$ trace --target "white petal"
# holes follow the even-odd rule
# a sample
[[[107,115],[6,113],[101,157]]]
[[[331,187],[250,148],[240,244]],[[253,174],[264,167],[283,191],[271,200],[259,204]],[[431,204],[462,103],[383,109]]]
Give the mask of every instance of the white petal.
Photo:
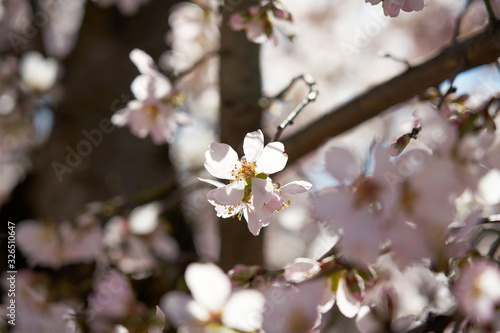
[[[261,156],[257,158],[256,165],[256,170],[263,173],[270,174],[278,172],[282,170],[285,166],[289,157],[284,152],[284,145],[280,142],[270,142],[263,150]]]
[[[162,333],[165,325],[165,322],[166,318],[164,313],[159,306],[156,306],[156,319],[159,323],[153,326],[148,327],[148,333]]]
[[[337,293],[337,305],[341,313],[345,316],[349,318],[353,318],[358,312],[361,306],[361,302],[353,297],[349,291],[346,282],[345,278],[340,278]]]
[[[226,302],[231,292],[231,282],[222,269],[214,264],[208,263],[204,264],[200,263],[193,263],[188,266],[185,273],[185,281],[190,290],[195,301],[211,312],[216,313],[221,310],[223,306]]]
[[[133,49],[130,53],[129,56],[131,60],[137,67],[139,71],[140,72],[144,74],[146,73],[150,73],[152,70],[156,70],[156,66],[151,56],[142,50],[135,48],[137,49]]]
[[[198,177],[198,180],[202,181],[217,187],[218,188],[225,186],[226,185],[218,181],[209,179],[205,179]]]
[[[163,296],[160,303],[162,309],[169,319],[177,327],[181,325],[198,321],[208,321],[211,315],[201,306],[193,300],[193,298],[186,293],[178,291],[172,291]]]
[[[132,82],[130,87],[132,92],[137,99],[143,101],[147,99],[148,97],[152,96],[154,89],[154,84],[151,76],[147,75],[138,75]]]
[[[270,201],[273,194],[273,187],[272,182],[269,178],[263,179],[252,177],[252,186],[253,204],[256,209],[258,209],[262,206]]]
[[[214,202],[220,205],[235,205],[242,201],[244,194],[244,189],[245,183],[242,181],[236,181],[234,182],[219,188],[209,191],[209,195],[210,199],[214,200]]]
[[[312,184],[306,181],[293,181],[281,187],[281,192],[282,196],[292,195],[301,193],[305,192],[311,188]]]
[[[130,110],[131,109],[125,108],[114,113],[112,117],[111,118],[111,122],[116,126],[121,127],[125,126],[128,122],[128,121]]]
[[[326,170],[337,180],[341,183],[350,183],[355,180],[356,177],[360,175],[361,169],[360,163],[358,157],[350,149],[341,147],[331,147],[325,154]]]
[[[326,221],[337,221],[342,223],[346,222],[341,220],[345,217],[352,215],[352,203],[351,198],[345,193],[339,191],[335,188],[327,188],[317,193],[314,199],[314,207],[315,217],[321,220]]]
[[[129,216],[129,225],[132,233],[138,235],[144,235],[152,233],[156,228],[159,222],[159,215],[161,212],[162,206],[159,202],[154,202],[146,205],[139,206],[133,209]]]
[[[307,279],[312,277],[321,271],[318,261],[306,258],[296,258],[293,264],[287,265],[284,269],[284,277],[286,281],[291,282],[298,283],[302,282]]]
[[[230,298],[225,307],[222,316],[222,322],[225,326],[245,332],[257,331],[261,328],[263,320],[263,314],[265,302],[265,297],[259,291],[246,289],[235,292]]]
[[[325,313],[329,311],[333,306],[335,304],[336,296],[335,298],[335,293],[332,289],[332,282],[331,278],[326,278],[325,281],[325,290],[319,303],[318,307],[318,311],[321,313]]]
[[[247,161],[252,162],[256,161],[261,154],[263,150],[264,146],[264,137],[262,131],[258,130],[247,134],[245,137],[243,145],[243,150]]]
[[[361,307],[358,314],[356,318],[356,325],[359,330],[363,333],[371,333],[380,332],[384,330],[383,325],[377,317],[371,310],[370,307],[365,305]]]
[[[235,179],[235,177],[231,175],[231,172],[238,163],[238,156],[236,152],[229,145],[215,142],[210,144],[209,149],[205,154],[206,160],[204,165],[208,172],[215,177],[222,179]]]
[[[255,236],[258,236],[262,227],[264,226],[257,216],[255,210],[251,210],[248,206],[246,206],[243,211],[244,216],[247,222],[248,228],[251,233]]]

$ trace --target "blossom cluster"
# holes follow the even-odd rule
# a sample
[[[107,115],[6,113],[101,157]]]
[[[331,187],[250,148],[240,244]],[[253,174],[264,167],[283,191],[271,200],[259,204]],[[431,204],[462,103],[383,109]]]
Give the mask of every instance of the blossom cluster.
[[[429,0],[364,0],[368,3],[372,3],[370,4],[375,5],[382,1],[382,5],[384,12],[385,16],[395,17],[399,16],[400,10],[402,10],[406,12],[419,11],[423,9],[427,5]]]
[[[122,126],[129,125],[132,133],[141,138],[151,135],[152,140],[156,144],[160,144],[173,141],[176,127],[180,123],[184,123],[188,122],[187,116],[175,111],[183,102],[182,94],[176,92],[168,78],[159,72],[152,58],[142,50],[134,49],[130,54],[130,58],[137,67],[141,74],[135,78],[131,85],[131,89],[136,99],[129,101],[126,107],[116,112],[111,119],[112,123],[118,126]]]
[[[232,29],[237,31],[245,29],[248,40],[257,43],[262,43],[268,40],[272,40],[277,44],[276,27],[277,24],[276,19],[287,22],[294,22],[291,13],[285,9],[281,2],[277,1],[263,1],[260,5],[250,7],[245,11],[233,14],[230,19],[229,23]],[[291,38],[290,34],[287,38]]]
[[[267,226],[275,213],[290,205],[290,196],[307,191],[313,185],[304,181],[295,181],[282,186],[278,183],[273,183],[269,175],[283,170],[289,157],[284,153],[284,145],[279,142],[271,142],[264,147],[264,136],[261,130],[246,134],[243,144],[244,155],[240,160],[232,147],[226,144],[214,143],[210,144],[210,150],[206,152],[205,168],[215,177],[232,181],[228,184],[224,184],[218,181],[203,179],[199,179],[218,187],[207,194],[208,201],[214,206],[218,216],[223,218],[234,217],[244,217],[252,234],[256,236],[260,233],[261,228]]]

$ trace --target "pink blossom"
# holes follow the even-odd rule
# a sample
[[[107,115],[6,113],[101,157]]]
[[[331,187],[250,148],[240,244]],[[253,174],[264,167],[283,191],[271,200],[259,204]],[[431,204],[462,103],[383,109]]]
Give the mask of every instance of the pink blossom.
[[[245,29],[247,38],[254,43],[263,43],[268,40],[272,40],[277,44],[277,38],[274,32],[275,19],[278,19],[290,22],[293,21],[291,14],[283,6],[280,2],[276,1],[264,2],[259,6],[253,6],[247,9],[246,11],[233,14],[230,18],[229,24],[232,29],[236,31]]]
[[[314,277],[321,272],[321,267],[319,262],[317,261],[305,258],[298,258],[291,264],[287,265],[284,269],[284,277],[286,281],[296,283],[301,283]],[[321,313],[326,313],[332,308],[335,302],[335,294],[332,289],[332,280],[329,276],[322,280],[324,281],[324,290],[323,295],[318,305],[318,311]]]
[[[266,333],[279,333],[283,332],[304,333],[308,333],[319,324],[321,317],[318,307],[322,299],[325,288],[325,279],[315,279],[317,280],[308,281],[295,286],[290,286],[278,285],[270,287],[265,291],[266,299],[266,312],[264,316],[263,328]]]
[[[88,262],[96,260],[101,254],[103,239],[102,230],[97,225],[83,225],[80,223],[72,223],[68,221],[64,221],[59,223],[44,223],[32,220],[22,221],[18,226],[17,235],[18,244],[20,248],[28,258],[28,262],[32,265],[36,265],[55,268],[71,263]]]
[[[232,181],[226,185],[217,181],[200,179],[218,187],[207,194],[208,201],[215,206],[217,216],[225,218],[234,216],[243,217],[247,220],[249,229],[254,235],[258,235],[261,228],[269,224],[274,211],[264,209],[264,205],[270,202],[275,192],[272,181],[267,175],[281,171],[285,167],[288,157],[284,152],[284,145],[279,142],[272,142],[264,147],[264,137],[262,132],[258,130],[247,134],[244,140],[243,149],[245,156],[239,159],[237,154],[229,145],[220,143],[211,143],[210,150],[205,153],[206,158],[205,167],[214,177]]]
[[[469,266],[465,267],[456,285],[456,292],[462,312],[475,321],[482,324],[488,323],[494,319],[495,308],[500,304],[500,271],[497,265],[483,261],[474,262]]]
[[[49,276],[28,270],[18,270],[15,279],[15,325],[10,326],[10,332],[16,333],[33,332],[75,332],[71,328],[71,323],[68,322],[67,318],[74,314],[77,306],[74,301],[64,300],[56,300],[52,298],[48,283],[50,281]],[[10,288],[9,284],[13,282],[7,279],[9,275],[2,275],[2,287],[6,292]],[[13,298],[8,296],[5,291],[2,307],[6,308]],[[4,316],[9,321],[11,317]]]
[[[393,166],[389,161],[389,149],[378,144],[373,147],[373,155],[375,160],[373,171],[369,174],[363,170],[360,158],[350,149],[342,147],[331,147],[325,154],[326,170],[339,182],[339,186],[326,188],[316,193],[315,200],[315,216],[321,220],[326,222],[327,226],[336,229],[341,229],[343,237],[340,242],[340,247],[348,258],[361,264],[374,263],[378,255],[380,245],[387,240],[386,227],[386,222],[389,217],[398,193],[398,187],[392,187],[387,184],[387,175],[392,172]]]
[[[259,291],[247,289],[232,291],[230,278],[217,266],[212,264],[192,263],[188,266],[185,273],[185,281],[191,293],[191,296],[183,292],[175,291],[167,293],[161,300],[161,306],[166,315],[181,332],[204,332],[203,328],[208,326],[215,327],[223,326],[245,332],[258,331],[262,326],[262,313],[264,309],[265,298]]]
[[[394,17],[398,16],[401,9],[406,12],[417,11],[421,10],[428,4],[428,0],[383,0],[383,4],[382,4],[385,16],[389,16]],[[381,2],[381,0],[365,0],[365,2],[375,5]]]
[[[155,64],[150,56],[143,51],[135,48],[130,54],[130,58],[138,68],[141,74],[135,78],[131,85],[131,89],[136,99],[128,102],[127,106],[123,109],[116,112],[111,119],[112,123],[120,127],[128,124],[133,134],[141,138],[151,135],[152,139],[155,144],[161,144],[167,142],[172,142],[174,138],[174,133],[178,123],[184,123],[188,121],[186,116],[174,110],[180,102],[181,98],[176,95],[168,78],[158,72]]]

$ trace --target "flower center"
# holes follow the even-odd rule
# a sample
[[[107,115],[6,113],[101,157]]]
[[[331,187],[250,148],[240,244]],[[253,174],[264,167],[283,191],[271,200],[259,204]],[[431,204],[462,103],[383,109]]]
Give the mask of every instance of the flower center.
[[[241,163],[240,168],[236,163],[231,173],[233,177],[237,180],[244,180],[253,177],[255,177],[255,162],[251,162],[251,163],[245,160],[244,159]]]
[[[147,117],[153,121],[155,121],[158,115],[159,115],[159,111],[157,107],[152,105],[148,105],[143,108],[143,111]]]

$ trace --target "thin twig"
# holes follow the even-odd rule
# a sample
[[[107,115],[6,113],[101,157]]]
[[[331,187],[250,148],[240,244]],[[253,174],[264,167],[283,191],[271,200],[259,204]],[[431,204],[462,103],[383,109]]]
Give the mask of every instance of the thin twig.
[[[447,96],[455,92],[456,90],[457,89],[453,86],[455,80],[458,75],[462,72],[465,65],[465,60],[462,56],[461,58],[460,56],[459,63],[455,72],[450,80],[450,86],[443,96],[441,98],[437,106],[437,110],[441,110],[440,109],[445,100]]]
[[[430,87],[436,87],[459,70],[459,59],[466,59],[465,65],[461,66],[463,71],[483,65],[495,62],[500,55],[500,22],[483,32],[444,49],[432,58],[420,64],[413,64],[412,68],[389,80],[371,88],[355,98],[327,111],[320,117],[286,138],[281,140],[285,145],[288,157],[288,163],[291,163],[322,145],[328,139],[340,134],[381,113],[394,105],[405,102],[413,97],[423,93]]]
[[[316,100],[319,92],[317,85],[313,78],[307,74],[303,74],[293,79],[287,87],[274,98],[275,99],[282,98],[283,96],[291,87],[297,80],[302,79],[309,87],[309,92],[306,98],[301,101],[289,115],[277,128],[277,132],[273,141],[278,141],[285,128],[289,125],[293,124],[294,120],[303,109],[310,103]]]
[[[395,56],[392,55],[383,51],[381,51],[378,53],[379,57],[381,57],[388,58],[398,62],[400,62],[406,65],[408,70],[409,68],[410,70],[411,66],[409,62],[406,59]]]
[[[216,51],[208,52],[195,62],[192,66],[185,70],[179,73],[172,78],[172,81],[175,82],[179,81],[181,79],[192,72],[193,71],[199,66],[206,62],[209,59],[214,56],[217,56],[221,54],[219,50]]]

